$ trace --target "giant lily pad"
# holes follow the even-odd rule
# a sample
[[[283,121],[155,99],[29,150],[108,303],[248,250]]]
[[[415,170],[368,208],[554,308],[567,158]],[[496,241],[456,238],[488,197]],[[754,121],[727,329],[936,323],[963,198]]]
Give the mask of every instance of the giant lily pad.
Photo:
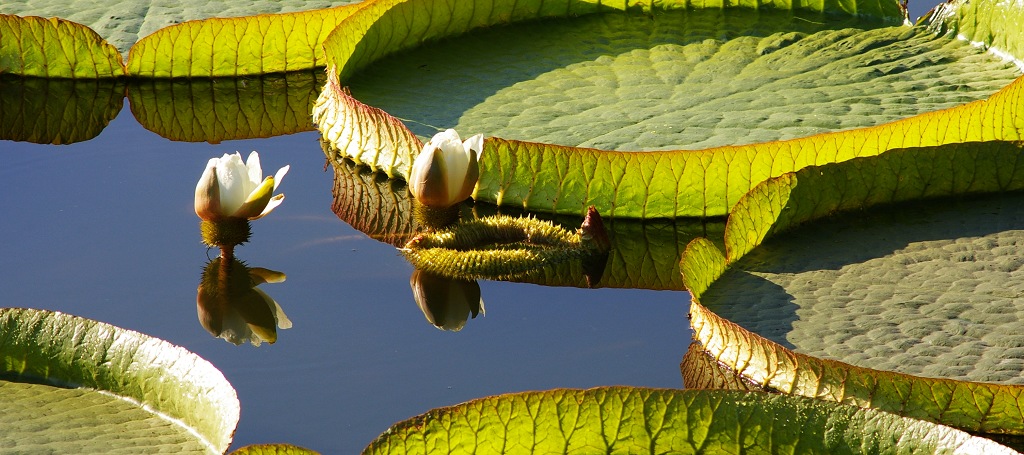
[[[60,42],[64,48],[85,43],[78,33],[91,33],[96,36],[87,40],[112,50],[109,62],[116,62],[116,70],[97,66],[95,77],[107,77],[126,74],[116,54],[131,55],[127,60],[131,74],[158,77],[251,75],[307,69],[324,63],[319,43],[352,8],[342,6],[353,2],[344,0],[286,1],[261,0],[242,2],[217,1],[153,2],[124,1],[98,2],[79,0],[66,1],[29,0],[0,4],[0,23],[0,35],[9,46],[16,43],[5,36],[7,26],[21,28],[25,22],[35,31],[42,31],[46,21],[27,16],[59,17],[64,25],[53,27],[51,40],[36,32],[20,42],[33,44],[20,49],[21,53],[0,48],[1,62],[9,58],[10,66],[0,63],[0,72],[28,73],[17,71],[15,61],[47,58],[49,74],[35,74],[51,77],[62,77],[68,62],[51,58],[53,43]],[[76,71],[84,71],[91,66],[83,61]],[[139,48],[131,49],[141,40]]]
[[[239,415],[239,404],[234,390],[219,371],[206,361],[181,348],[136,332],[65,314],[29,309],[0,308],[0,398],[4,411],[0,419],[3,428],[0,444],[5,447],[15,446],[28,452],[85,453],[136,453],[156,450],[178,453],[223,453],[229,446]]]
[[[620,62],[564,51],[547,51],[553,61],[534,64],[527,80],[552,70],[551,78],[538,77],[534,88],[516,87],[503,96],[506,86],[523,80],[523,74],[480,77],[478,93],[425,101],[408,112],[432,112],[412,119],[433,127],[450,127],[455,119],[477,129],[502,129],[501,122],[522,124],[517,136],[552,133],[571,144],[556,145],[497,138],[487,139],[481,159],[481,177],[475,199],[537,211],[580,215],[591,204],[608,217],[722,216],[743,194],[765,179],[808,166],[879,154],[898,147],[925,146],[983,140],[1017,140],[1021,138],[1019,80],[984,100],[921,114],[913,114],[964,102],[958,88],[977,87],[977,81],[996,81],[988,90],[1007,83],[1018,74],[1014,66],[992,57],[983,65],[968,63],[959,70],[946,65],[974,52],[951,33],[937,39],[922,28],[884,27],[863,15],[885,18],[903,17],[884,3],[854,10],[862,16],[850,21],[847,6],[826,5],[824,11],[782,8],[777,16],[771,7],[752,16],[743,7],[706,10],[667,4],[647,10],[655,25],[634,19],[649,31],[639,34],[655,44],[667,39],[657,24],[666,10],[678,9],[690,18],[675,22],[686,26],[675,45],[695,61],[687,66],[670,53],[658,54],[648,42],[628,44]],[[430,40],[464,32],[484,25],[602,10],[586,3],[539,8],[494,5],[494,9],[465,11],[442,8],[428,0],[372,1],[344,21],[325,43],[328,59],[342,84],[380,58]],[[626,140],[652,138],[655,131],[676,131],[644,147],[677,148],[715,138],[699,132],[719,127],[752,144],[687,151],[678,150],[631,153],[569,146],[574,143],[617,147],[625,142],[610,139],[608,128]],[[364,143],[359,135],[393,128],[370,116],[352,125],[335,125],[329,120],[353,116],[314,112],[324,138],[335,144]],[[352,159],[375,155],[377,161],[368,165],[403,177],[414,151],[381,143],[371,150],[360,148]],[[420,79],[436,66],[445,80],[450,61],[403,53],[402,62],[381,70],[391,73],[398,67]],[[949,7],[961,13],[957,19],[943,14],[942,30],[1004,12],[1007,7],[975,8],[958,2]],[[359,111],[362,103],[341,99],[329,86],[321,96],[322,111]],[[1011,43],[1019,41],[1019,32],[1009,24],[994,19],[985,30]],[[939,82],[927,96],[909,96],[905,90],[924,90],[937,74],[959,74],[963,80]],[[873,126],[772,142],[755,142],[859,125]],[[774,136],[746,132],[761,124],[776,125]],[[794,99],[773,112],[773,102],[780,94]],[[665,82],[659,81],[657,59],[666,59]],[[695,85],[680,92],[678,81],[693,76]],[[743,105],[735,115],[722,112],[726,104]],[[818,118],[813,114],[812,100],[823,100]],[[567,120],[565,109],[590,115]],[[588,130],[594,119],[601,117],[611,122]],[[863,117],[856,114],[857,101],[865,101]],[[812,127],[785,132],[800,121]],[[808,14],[823,27],[807,27]],[[421,20],[402,22],[413,10]],[[690,114],[680,114],[680,107],[697,106]],[[460,87],[474,88],[471,74]],[[717,11],[722,20],[700,20],[701,14],[714,18]],[[721,79],[730,73],[739,74],[728,84]],[[608,94],[620,107],[607,107]],[[494,105],[482,100],[496,92]],[[498,62],[483,62],[482,67],[494,68]],[[568,72],[553,72],[561,66],[573,68]],[[508,42],[499,32],[493,40]],[[888,114],[881,105],[894,105]],[[585,65],[589,57],[599,64]],[[454,104],[454,111],[439,107]]]
[[[792,453],[797,454],[858,453],[1016,453],[990,441],[945,427],[872,410],[797,397],[722,391],[648,389],[624,387],[609,387],[586,390],[558,390],[512,394],[480,399],[449,408],[439,408],[395,425],[367,447],[363,454],[548,453]]]
[[[771,321],[780,309],[772,303],[773,295],[728,296],[728,288],[740,285],[737,278],[758,275],[786,256],[761,254],[785,236],[797,236],[793,228],[840,212],[924,199],[1024,190],[1024,173],[1019,165],[1024,150],[1019,143],[984,142],[891,151],[883,155],[806,169],[763,182],[733,208],[726,229],[724,254],[706,240],[695,240],[687,248],[682,265],[684,280],[694,299],[691,314],[696,338],[710,356],[746,379],[766,389],[877,408],[981,432],[1024,434],[1019,397],[1024,393],[1022,386],[922,377],[868,368],[886,364],[877,359],[858,366],[792,351],[792,342],[784,345],[749,332],[707,309],[711,307],[740,320],[745,317],[732,312],[733,307],[762,312]],[[874,277],[871,284],[883,287],[861,296],[856,286],[844,288],[850,310],[863,312],[868,320],[880,315],[872,330],[876,343],[834,338],[858,335],[858,324],[846,313],[827,308],[828,318],[845,321],[843,330],[830,332],[819,326],[815,335],[847,350],[861,351],[843,359],[849,361],[884,350],[905,368],[921,367],[915,358],[929,349],[950,349],[950,355],[932,355],[935,371],[944,371],[985,370],[987,358],[1008,361],[1004,368],[1020,375],[1021,354],[1005,344],[1017,339],[1012,323],[991,333],[981,333],[1003,323],[989,311],[993,299],[1012,306],[1012,291],[994,282],[987,292],[983,287],[959,294],[946,295],[950,288],[928,289],[934,283],[913,281],[918,278],[899,271],[914,291],[886,294],[884,280]],[[929,240],[947,238],[956,228],[935,236],[919,218],[857,247],[857,253],[824,261],[841,261],[841,267],[821,263],[808,269],[846,268],[859,262],[869,263],[873,252],[885,254],[906,247],[906,237],[892,236],[892,231],[913,237],[922,232]],[[771,324],[773,332],[765,334],[779,341],[796,341],[787,337],[789,327],[798,325],[789,308],[785,324]],[[884,313],[922,308],[928,304],[942,315],[929,319]],[[893,255],[899,269],[914,270],[914,262],[928,255]],[[932,335],[936,317],[956,326],[960,333]],[[833,289],[828,279],[819,278],[814,287],[825,295]],[[894,339],[903,339],[900,349],[915,355],[907,356],[884,346]],[[1007,379],[1006,372],[989,367],[986,379]],[[1014,229],[1011,224],[986,227],[983,233]],[[830,229],[826,243],[843,240]],[[953,275],[958,272],[948,263],[937,263]],[[917,350],[913,344],[933,342],[931,347]],[[816,254],[829,254],[828,249],[818,248]],[[964,348],[977,355],[959,355]],[[967,237],[977,230],[961,230]],[[946,304],[955,300],[955,312]],[[966,373],[963,378],[980,378]]]

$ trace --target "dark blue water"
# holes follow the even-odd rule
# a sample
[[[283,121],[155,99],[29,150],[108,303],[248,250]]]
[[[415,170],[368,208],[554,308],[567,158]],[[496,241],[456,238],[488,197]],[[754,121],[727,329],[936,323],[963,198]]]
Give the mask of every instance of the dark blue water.
[[[126,108],[95,139],[63,147],[0,140],[0,174],[6,193],[0,200],[0,291],[5,305],[63,311],[146,333],[185,347],[218,366],[238,391],[242,413],[233,448],[255,443],[288,442],[326,453],[356,453],[391,424],[434,408],[489,395],[526,390],[623,384],[641,386],[682,387],[678,365],[691,337],[687,320],[688,294],[676,291],[557,288],[521,283],[480,282],[487,315],[469,321],[461,332],[444,332],[429,324],[415,303],[408,283],[412,269],[392,246],[373,240],[340,220],[331,210],[333,179],[314,132],[217,144],[172,142],[142,128]],[[286,272],[287,282],[260,286],[281,304],[295,327],[280,331],[276,345],[234,346],[207,333],[196,319],[196,289],[206,258],[217,255],[200,244],[198,220],[192,209],[195,184],[209,158],[240,150],[244,155],[259,150],[265,174],[289,163],[292,169],[279,187],[287,199],[274,213],[253,223],[253,241],[236,249],[236,256],[250,265]]]

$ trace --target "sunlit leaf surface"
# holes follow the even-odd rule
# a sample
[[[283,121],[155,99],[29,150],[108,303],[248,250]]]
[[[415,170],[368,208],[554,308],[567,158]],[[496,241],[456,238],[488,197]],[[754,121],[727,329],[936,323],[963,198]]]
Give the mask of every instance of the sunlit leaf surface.
[[[512,139],[612,150],[652,150],[695,149],[762,142],[875,125],[988,97],[1021,74],[1016,66],[960,40],[939,37],[925,30],[863,19],[778,11],[729,10],[669,11],[651,15],[607,14],[518,24],[482,30],[463,37],[420,47],[374,63],[348,81],[356,98],[405,120],[417,134],[432,136],[430,125]],[[453,83],[459,90],[444,89]]]
[[[239,1],[217,0],[188,0],[176,1],[154,0],[20,0],[0,2],[0,13],[28,16],[57,17],[82,24],[96,31],[125,55],[133,44],[158,30],[188,21],[217,17],[224,18],[273,13],[288,13],[327,8],[352,2],[335,0],[253,0]]]
[[[157,450],[178,453],[222,453],[229,446],[239,415],[239,404],[234,390],[211,364],[184,349],[145,335],[83,318],[40,310],[0,308],[0,404],[4,410],[0,415],[0,447],[17,447],[31,453],[136,453]]]
[[[142,39],[132,47],[127,63],[128,72],[134,76],[164,78],[172,77],[217,77],[268,74],[311,69],[325,64],[321,43],[340,21],[349,16],[356,6],[341,7],[272,15],[267,14],[234,18],[213,18],[200,21],[193,21],[162,29]]]
[[[25,17],[0,14],[0,75],[9,74],[24,76],[55,78],[110,78],[125,75],[120,55],[115,48],[106,42],[95,31],[76,23],[55,18]]]
[[[624,387],[610,387],[587,390],[559,390],[504,395],[480,399],[449,408],[439,408],[396,425],[380,436],[363,452],[367,454],[544,453],[588,454],[599,453],[746,453],[750,454],[887,453],[1016,453],[990,441],[947,428],[882,412],[797,397],[723,391],[643,389]]]

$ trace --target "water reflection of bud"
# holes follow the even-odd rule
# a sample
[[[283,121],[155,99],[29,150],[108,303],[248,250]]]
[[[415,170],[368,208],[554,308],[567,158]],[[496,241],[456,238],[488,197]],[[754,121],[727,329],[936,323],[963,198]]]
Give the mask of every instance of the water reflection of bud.
[[[419,270],[415,270],[410,279],[410,285],[413,291],[414,299],[428,321],[439,329],[451,331],[458,331],[462,329],[469,318],[474,318],[479,314],[486,314],[479,285],[476,281],[446,278],[442,276]]]
[[[255,267],[249,268],[239,260],[216,257],[206,265],[198,290],[197,301],[197,312],[200,323],[211,334],[237,345],[248,342],[258,347],[263,341],[273,344],[277,339],[277,328],[286,329],[291,328],[291,323],[278,303],[256,286],[260,284],[281,282],[285,280],[285,274],[267,269]]]

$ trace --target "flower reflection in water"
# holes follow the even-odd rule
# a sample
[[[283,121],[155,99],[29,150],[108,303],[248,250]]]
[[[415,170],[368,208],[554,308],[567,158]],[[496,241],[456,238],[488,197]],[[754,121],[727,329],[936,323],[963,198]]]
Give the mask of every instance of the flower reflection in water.
[[[485,314],[485,310],[478,282],[474,280],[452,279],[435,274],[415,269],[410,279],[410,285],[412,289],[414,298],[427,320],[437,328],[448,331],[458,331],[463,328],[468,319]]]
[[[217,257],[207,263],[198,289],[197,302],[197,309],[199,321],[207,331],[236,345],[248,342],[257,347],[263,342],[274,343],[277,339],[277,329],[289,329],[292,324],[276,301],[256,286],[265,283],[274,283],[283,282],[286,277],[284,273],[256,267],[249,268],[240,260]]]

